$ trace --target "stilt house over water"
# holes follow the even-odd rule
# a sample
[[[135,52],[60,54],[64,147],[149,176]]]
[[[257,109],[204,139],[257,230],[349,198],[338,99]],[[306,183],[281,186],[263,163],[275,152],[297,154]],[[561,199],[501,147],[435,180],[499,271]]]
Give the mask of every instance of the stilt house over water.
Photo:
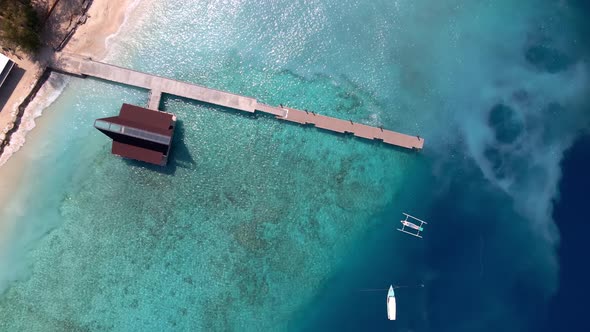
[[[123,104],[118,116],[103,118],[95,120],[94,127],[113,139],[112,148],[112,153],[123,157],[142,161],[153,164],[162,166],[166,165],[168,159],[176,122],[175,115],[168,113],[144,108],[128,104]]]

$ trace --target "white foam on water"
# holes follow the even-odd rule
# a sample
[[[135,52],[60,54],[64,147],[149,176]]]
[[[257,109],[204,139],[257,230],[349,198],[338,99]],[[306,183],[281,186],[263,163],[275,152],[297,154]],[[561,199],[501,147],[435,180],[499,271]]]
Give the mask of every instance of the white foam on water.
[[[155,0],[133,0],[125,12],[123,21],[116,31],[105,39],[105,46],[108,51],[103,60],[110,63],[126,63],[132,59],[136,49],[140,47],[136,42],[136,34],[145,26],[149,24],[151,15],[157,15],[158,7],[162,4]]]
[[[23,218],[29,210],[31,202],[23,197],[28,194],[27,188],[12,188],[7,201],[3,202],[2,221],[0,225],[0,293],[4,292],[12,282],[26,278],[30,272],[28,261],[24,256],[44,233],[52,227],[50,222],[34,222],[30,220],[23,224],[14,224],[18,221],[23,222]],[[18,130],[11,135],[10,142],[5,148],[3,153],[0,157],[0,168],[26,144],[28,134],[36,128],[37,119],[57,100],[67,87],[71,79],[67,75],[52,73],[26,108],[23,114]],[[121,36],[123,27],[128,24],[128,17],[142,0],[134,0],[126,10],[124,22],[115,33],[104,39],[107,50],[105,57],[112,57],[113,52],[109,51],[109,46]],[[11,174],[15,176],[22,176],[22,174],[13,174],[13,169],[7,170],[5,174]],[[39,158],[43,157],[43,153],[39,151]]]
[[[25,144],[27,134],[36,127],[36,119],[42,115],[44,110],[52,104],[60,95],[67,85],[68,81],[69,81],[67,77],[61,74],[51,73],[47,80],[40,89],[35,97],[26,108],[21,119],[21,122],[18,129],[10,138],[10,142],[5,148],[3,153],[0,157],[0,167]]]
[[[524,45],[526,27],[521,24],[504,24],[511,17],[504,17],[499,21],[505,29],[500,29],[493,34],[480,32],[470,35],[469,24],[458,24],[465,27],[464,31],[457,28],[455,11],[462,9],[454,5],[461,1],[434,4],[429,1],[404,3],[400,1],[395,4],[399,14],[393,18],[397,25],[405,28],[389,32],[395,36],[396,42],[388,50],[380,49],[377,62],[368,67],[380,68],[382,62],[389,57],[395,57],[396,61],[387,74],[379,76],[376,69],[373,76],[379,84],[369,85],[369,91],[383,82],[388,82],[393,77],[400,82],[396,87],[386,86],[388,92],[384,94],[389,96],[391,91],[395,92],[404,91],[409,93],[399,93],[399,103],[405,103],[415,109],[414,113],[403,114],[395,117],[401,122],[413,121],[428,129],[424,134],[428,150],[435,151],[441,146],[440,141],[465,148],[465,155],[472,159],[486,177],[491,185],[509,194],[518,210],[530,221],[531,228],[546,237],[539,245],[537,255],[549,258],[547,262],[542,262],[544,275],[536,276],[535,282],[543,283],[547,279],[549,293],[554,286],[552,282],[557,270],[554,260],[554,250],[557,242],[550,217],[551,198],[556,196],[556,186],[559,176],[559,162],[563,149],[572,139],[563,133],[569,120],[574,122],[578,114],[571,101],[579,95],[581,87],[586,85],[586,65],[581,62],[573,66],[569,70],[555,74],[540,73],[524,63],[521,50],[506,49],[506,45],[515,45],[514,40],[507,41],[503,40],[504,36],[518,36],[523,37],[519,42]],[[176,54],[155,53],[152,48],[169,46],[182,55],[178,63],[171,61],[178,69],[188,72],[198,71],[200,57],[205,58],[207,65],[202,71],[211,76],[229,74],[219,80],[224,84],[229,84],[227,77],[234,75],[239,70],[244,70],[241,61],[248,62],[247,52],[238,51],[236,57],[223,55],[242,45],[239,40],[231,40],[232,32],[238,32],[243,26],[228,21],[227,17],[239,16],[240,6],[228,2],[228,7],[219,3],[219,8],[211,8],[211,13],[218,16],[196,16],[195,12],[181,8],[174,8],[177,12],[169,17],[160,18],[159,24],[178,16],[178,22],[168,22],[179,26],[172,26],[180,32],[173,36],[168,35],[160,36],[153,34],[142,35],[135,41],[130,38],[118,45],[109,40],[113,49],[124,47],[131,45],[142,51],[145,59],[154,54],[160,56],[144,66],[152,66],[159,70],[165,70],[168,58],[173,59]],[[531,162],[532,168],[525,164],[524,168],[510,167],[508,175],[501,177],[494,173],[492,166],[485,153],[487,146],[496,143],[492,129],[488,123],[488,113],[491,107],[498,102],[504,102],[514,107],[519,116],[529,125],[525,134],[513,145],[505,146],[505,160],[517,163],[518,157]],[[272,22],[273,15],[267,18],[269,27],[275,24],[276,33],[271,40],[276,43],[276,48],[268,50],[257,50],[257,43],[252,43],[251,57],[255,57],[261,54],[271,54],[259,62],[274,70],[280,70],[293,61],[298,55],[303,54],[310,59],[305,63],[315,62],[314,53],[311,57],[303,51],[311,44],[304,42],[314,35],[321,36],[325,25],[323,14],[319,15],[314,29],[308,30],[301,34],[303,38],[283,39],[289,37],[289,33],[299,29],[292,26],[284,27],[293,17],[280,12],[278,21]],[[95,215],[100,216],[104,213],[112,213],[113,219],[121,215],[111,211],[101,212],[101,207],[96,207],[90,204],[95,198],[87,192],[79,192],[79,197],[73,197],[64,204],[70,217],[75,216],[73,225],[82,225],[83,218],[92,218],[93,214],[88,212],[88,208],[96,208]],[[548,100],[564,104],[566,114],[555,121],[559,124],[553,133],[548,133],[547,144],[540,144],[545,131],[534,126],[538,121],[545,122],[546,118],[536,119],[538,108],[547,104]],[[109,193],[115,198],[128,190],[128,198],[139,194],[134,184],[117,188],[116,184],[100,183],[96,181],[95,185],[100,184],[104,186],[100,194]],[[358,40],[364,50],[382,42],[381,34],[387,32],[387,24],[382,18],[374,23],[380,28],[377,38],[367,44],[362,38],[364,32],[352,30],[360,36]],[[317,55],[338,49],[329,47],[330,44],[346,45],[346,32],[341,37],[328,40],[325,45],[318,43]],[[259,238],[258,229],[237,228],[236,234],[250,234],[253,238],[245,237],[243,240],[255,247]],[[425,63],[421,54],[432,51],[431,43],[439,57],[449,56],[440,63]],[[429,35],[427,31],[432,31],[432,26],[450,26],[449,31],[453,37],[449,48],[447,35]],[[517,89],[527,91],[529,103],[519,104],[513,101],[511,97]],[[369,121],[378,123],[389,114],[376,109],[369,113]],[[364,71],[363,62],[369,60],[360,57],[350,62],[351,70]],[[146,177],[140,179],[144,184],[151,184],[159,176],[146,172]],[[222,139],[210,139],[203,142],[203,150],[207,145],[226,144]],[[366,163],[375,162],[366,168],[382,171],[383,164],[367,159]],[[155,278],[146,283],[152,286],[158,282],[158,274],[146,273],[145,278]],[[341,147],[336,139],[326,145],[326,155],[330,156],[334,149],[329,148],[332,144]],[[128,165],[119,165],[119,168],[111,166],[122,174],[134,168]],[[261,317],[260,309],[262,305],[248,307],[257,312],[247,317]],[[243,151],[227,150],[222,155],[231,156],[240,156]],[[324,218],[328,221],[324,227],[331,227],[337,230],[340,223],[332,223],[332,218]],[[334,61],[334,68],[349,60],[346,55]],[[209,77],[195,75],[189,78],[196,80],[205,77],[205,81],[217,82]],[[432,100],[432,95],[437,93],[445,98],[437,105],[437,99]],[[313,161],[325,158],[319,151],[316,156],[314,155],[308,159]],[[218,64],[205,57],[220,54]],[[119,227],[134,225],[128,222],[133,218],[125,218]],[[317,61],[317,68],[328,68],[327,62]],[[190,130],[193,134],[197,129],[196,124],[186,122],[186,127],[195,126]],[[476,31],[481,22],[474,19],[472,28]],[[157,208],[150,212],[156,219],[161,209]],[[452,82],[464,81],[465,85],[447,86]],[[103,296],[102,301],[115,300],[116,296]],[[284,154],[279,160],[284,164],[290,154]],[[292,255],[296,255],[301,248],[294,250],[284,250]],[[24,211],[22,206],[15,206],[15,213],[20,213]],[[74,263],[76,255],[86,254],[68,252]],[[180,183],[170,186],[171,193],[178,189]],[[335,238],[342,236],[342,232],[334,231],[332,235]],[[138,200],[136,209],[141,209],[144,200]],[[165,23],[163,27],[148,27],[155,30],[169,28]],[[204,196],[196,202],[207,202],[211,200]],[[212,248],[211,243],[204,243],[203,250]],[[286,83],[291,84],[302,84],[289,78]],[[337,72],[348,72],[349,67],[342,67]],[[301,155],[294,157],[293,162],[301,162]],[[199,31],[195,34],[195,29],[202,29],[208,31],[208,35]],[[237,179],[235,183],[243,183],[244,188],[250,184]],[[370,17],[379,6],[367,11]],[[236,217],[240,226],[246,218]],[[212,227],[211,232],[220,232],[220,227]],[[190,259],[198,259],[198,253],[192,253]],[[140,289],[136,292],[143,295],[148,288]],[[221,165],[222,158],[210,161]],[[329,268],[328,264],[319,264],[318,268]],[[292,290],[296,290],[298,280],[294,280]],[[258,288],[251,294],[257,300]],[[226,303],[215,294],[212,298],[219,299],[219,303]],[[209,191],[198,188],[200,193],[204,195]],[[211,319],[219,311],[214,311],[207,318]],[[299,142],[303,139],[292,139],[284,141]],[[436,80],[435,89],[430,84],[431,80]],[[139,223],[143,217],[133,215]],[[218,188],[216,183],[205,189]],[[324,231],[318,231],[318,235],[327,236]],[[220,272],[229,273],[223,265]],[[213,308],[207,302],[202,308]],[[339,52],[332,52],[329,57],[337,56]],[[515,17],[514,22],[522,22],[521,18]],[[352,50],[361,56],[364,51]],[[117,256],[107,252],[109,259]],[[190,26],[187,22],[203,23]],[[286,135],[292,132],[276,130]],[[310,216],[318,216],[317,212],[310,212]],[[86,268],[85,262],[75,262]],[[488,36],[489,41],[478,37],[482,36]],[[434,24],[435,19],[446,20]],[[216,124],[217,117],[208,124]],[[205,167],[206,160],[198,160]],[[122,261],[122,266],[131,266],[126,262]],[[457,53],[472,51],[462,56]],[[340,162],[342,158],[335,158],[335,163]],[[138,43],[151,43],[150,47]],[[302,144],[301,151],[309,147]],[[287,145],[277,145],[282,150]],[[193,176],[185,173],[187,180]],[[294,267],[287,263],[285,269]],[[306,19],[297,24],[305,25]],[[194,202],[187,202],[194,209]],[[297,71],[297,65],[293,65],[293,71]],[[226,67],[232,67],[226,71],[220,70]],[[441,154],[449,151],[441,148]],[[433,271],[434,279],[439,271]],[[514,13],[518,10],[508,6]],[[123,56],[133,57],[129,52]],[[335,8],[326,8],[327,13]],[[215,275],[216,280],[225,280]],[[324,254],[320,249],[316,255]],[[453,76],[463,78],[452,80]],[[402,169],[396,165],[396,172]],[[115,186],[111,193],[109,186]],[[102,307],[109,308],[109,302]],[[196,22],[199,17],[204,22]],[[447,63],[448,67],[438,67]],[[176,76],[185,74],[174,72]],[[146,171],[138,167],[138,172]],[[105,270],[113,267],[105,265]],[[250,34],[258,33],[253,29]],[[235,69],[233,60],[238,64]],[[360,146],[353,149],[363,150]],[[323,277],[328,274],[316,274]],[[212,2],[209,7],[216,7]],[[191,197],[197,193],[190,192]],[[227,280],[235,278],[230,275]],[[279,232],[284,235],[290,232]],[[503,283],[509,284],[512,279]],[[352,199],[347,203],[355,203]],[[115,311],[122,315],[123,311]],[[103,232],[99,227],[96,231]],[[183,174],[182,169],[177,174]],[[261,175],[261,180],[267,178]],[[94,219],[89,224],[94,225]],[[283,222],[278,225],[288,225]],[[202,224],[197,229],[202,230]],[[147,316],[153,319],[157,316]],[[382,199],[381,191],[378,196]],[[154,256],[149,252],[148,257]],[[355,190],[362,190],[362,186]],[[229,251],[224,248],[223,253]],[[10,274],[8,279],[14,278]],[[103,289],[110,290],[110,286]],[[188,308],[195,308],[194,304]],[[405,6],[410,8],[399,9]],[[468,45],[459,45],[463,42]],[[479,12],[466,10],[466,12]],[[362,156],[362,151],[357,155]],[[314,88],[320,90],[320,86]],[[303,257],[315,257],[311,255]],[[164,187],[160,185],[159,190]]]
[[[123,20],[116,31],[112,34],[106,37],[104,43],[106,51],[112,50],[110,51],[105,55],[105,59],[111,59],[115,56],[115,52],[112,51],[113,42],[114,44],[117,38],[120,38],[121,34],[124,29],[128,27],[129,23],[129,17],[135,10],[141,2],[146,0],[133,0],[128,6],[125,11]]]
[[[504,279],[496,283],[498,308],[513,295],[513,285],[526,279],[529,287],[534,288],[540,298],[549,298],[559,287],[559,268],[557,250],[559,243],[559,233],[552,216],[554,199],[559,196],[560,164],[564,153],[582,129],[587,129],[587,115],[581,105],[588,102],[587,93],[589,66],[584,59],[579,59],[564,70],[553,72],[535,66],[526,59],[525,53],[530,45],[530,34],[538,32],[538,22],[554,14],[539,7],[539,11],[523,10],[496,16],[497,22],[487,22],[474,15],[471,23],[461,21],[455,48],[440,44],[436,53],[449,58],[434,66],[426,65],[443,97],[438,110],[430,112],[433,122],[427,127],[432,131],[426,135],[427,149],[432,146],[431,153],[439,154],[437,160],[446,161],[453,157],[447,155],[450,146],[461,151],[470,161],[465,163],[470,170],[474,166],[479,169],[489,184],[489,191],[507,196],[513,206],[499,206],[495,222],[510,236],[505,247],[534,251],[523,261],[522,257],[506,262]],[[497,138],[497,127],[490,124],[490,112],[497,104],[511,108],[515,121],[523,127],[514,141],[506,143]],[[546,44],[565,53],[572,52],[561,45],[561,38],[567,38],[547,28]],[[500,309],[490,317],[490,321],[510,317],[510,310]],[[525,325],[528,317],[514,319]],[[496,29],[494,34],[485,31],[490,28]],[[450,174],[440,173],[441,180]],[[479,317],[474,317],[472,323],[476,325]],[[517,213],[518,218],[511,214],[511,209]],[[518,246],[512,241],[521,241]],[[504,241],[500,237],[494,241]],[[442,52],[446,47],[450,51]]]
[[[48,79],[40,89],[35,97],[29,104],[25,110],[18,130],[10,137],[10,142],[5,148],[3,153],[0,157],[0,167],[25,144],[27,134],[35,128],[35,119],[42,116],[44,110],[52,104],[61,94],[66,87],[69,80],[66,76],[60,74],[52,73]],[[110,48],[117,38],[120,38],[123,29],[129,25],[128,18],[138,6],[142,2],[147,0],[133,0],[125,12],[124,20],[115,33],[108,36],[104,41],[106,49],[105,59],[109,59],[117,55]]]

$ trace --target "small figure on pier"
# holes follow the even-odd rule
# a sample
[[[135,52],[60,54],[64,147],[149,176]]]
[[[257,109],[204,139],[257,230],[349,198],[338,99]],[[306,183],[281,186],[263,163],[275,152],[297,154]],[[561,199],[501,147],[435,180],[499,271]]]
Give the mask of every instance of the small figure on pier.
[[[279,105],[282,109],[283,107],[284,109],[283,104],[280,104]]]
[[[308,110],[306,109],[303,110],[307,113],[305,114],[309,114]]]
[[[350,123],[353,125],[354,125],[353,121],[349,119]]]
[[[421,138],[418,134],[417,136],[418,140],[421,140]]]

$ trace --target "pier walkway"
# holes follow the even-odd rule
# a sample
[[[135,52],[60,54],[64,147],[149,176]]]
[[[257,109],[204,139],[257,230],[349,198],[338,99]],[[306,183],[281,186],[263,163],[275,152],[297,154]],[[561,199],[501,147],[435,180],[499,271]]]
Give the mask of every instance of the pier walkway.
[[[84,77],[88,76],[123,84],[143,88],[150,91],[148,104],[148,108],[158,110],[162,93],[169,94],[251,113],[258,111],[273,115],[278,119],[305,125],[313,125],[318,128],[344,134],[352,134],[357,137],[373,140],[380,140],[388,144],[410,149],[423,149],[424,139],[418,136],[411,136],[380,128],[357,123],[350,120],[343,120],[318,114],[310,111],[304,111],[286,107],[277,107],[259,103],[253,98],[226,92],[205,87],[132,70],[96,61],[72,54],[62,54],[50,67],[56,71]]]

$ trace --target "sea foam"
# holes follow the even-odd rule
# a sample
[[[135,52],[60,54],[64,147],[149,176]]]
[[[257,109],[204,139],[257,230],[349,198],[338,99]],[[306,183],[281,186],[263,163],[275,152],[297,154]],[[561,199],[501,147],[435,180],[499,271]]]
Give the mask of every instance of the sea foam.
[[[0,157],[0,167],[15,153],[25,144],[27,134],[36,127],[36,119],[42,115],[44,110],[52,104],[59,96],[67,85],[68,81],[67,77],[61,74],[51,73],[45,84],[41,87],[36,96],[27,106],[20,121],[21,121],[18,130],[11,135],[10,142],[5,148],[3,153]]]

